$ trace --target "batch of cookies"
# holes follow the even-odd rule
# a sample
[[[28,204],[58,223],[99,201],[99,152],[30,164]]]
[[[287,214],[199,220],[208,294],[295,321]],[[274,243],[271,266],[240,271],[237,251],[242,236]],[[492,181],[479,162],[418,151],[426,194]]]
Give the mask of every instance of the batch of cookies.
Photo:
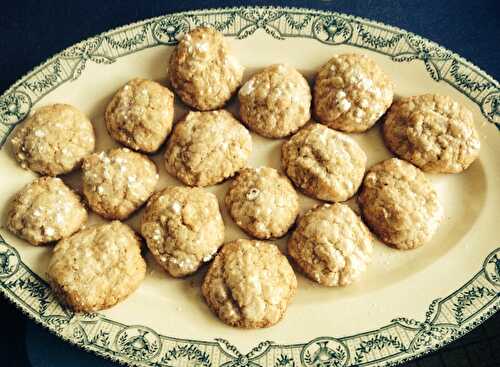
[[[283,64],[268,66],[243,83],[244,67],[232,56],[223,35],[209,27],[199,27],[186,34],[170,55],[168,77],[171,87],[187,106],[195,108],[174,125],[174,94],[167,88],[151,80],[135,79],[122,86],[107,105],[104,120],[110,136],[125,147],[95,153],[95,134],[90,120],[76,108],[61,103],[40,108],[16,129],[11,142],[15,156],[21,165],[43,176],[23,188],[12,200],[6,226],[19,237],[35,245],[56,243],[47,273],[49,282],[60,300],[75,311],[95,311],[110,307],[130,295],[146,276],[146,263],[141,253],[141,236],[159,265],[174,278],[194,274],[204,263],[211,263],[202,285],[202,293],[210,309],[227,325],[245,328],[267,327],[281,320],[298,286],[295,273],[287,257],[270,240],[290,234],[287,253],[301,272],[322,286],[346,286],[357,280],[368,266],[373,249],[373,233],[385,244],[400,249],[414,249],[431,240],[445,214],[433,186],[423,172],[457,173],[466,169],[479,155],[480,144],[470,111],[448,97],[429,94],[393,100],[394,84],[375,62],[362,54],[334,55],[317,73],[312,91],[306,79],[294,68]],[[398,157],[379,162],[365,172],[367,157],[361,147],[347,133],[362,133],[383,117],[383,142]],[[253,148],[249,130],[270,139],[291,137],[282,144],[281,159],[283,174],[270,167],[250,168],[247,163]],[[230,216],[253,240],[241,239],[224,244],[224,223],[216,196],[201,187],[215,185],[234,176],[223,202]],[[167,172],[185,184],[154,192],[159,180],[158,167],[146,154],[156,153],[166,140],[165,165]],[[57,177],[81,168],[84,200]],[[299,216],[299,198],[296,190],[324,202]],[[144,205],[139,235],[122,222]],[[223,107],[236,92],[239,100],[240,122]],[[86,227],[87,207],[110,222]],[[361,217],[343,202],[357,194]]]

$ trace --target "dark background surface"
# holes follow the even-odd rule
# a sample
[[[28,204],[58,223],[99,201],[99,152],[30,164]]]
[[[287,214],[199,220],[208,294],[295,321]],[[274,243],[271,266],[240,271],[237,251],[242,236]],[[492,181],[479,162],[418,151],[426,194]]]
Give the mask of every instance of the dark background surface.
[[[47,58],[78,41],[109,29],[147,18],[183,10],[242,5],[276,5],[314,8],[342,12],[379,21],[411,31],[445,46],[464,57],[498,80],[500,76],[500,0],[449,0],[398,0],[270,1],[180,1],[166,0],[144,1],[119,0],[53,1],[1,1],[0,17],[0,93],[17,79]],[[77,367],[81,366],[108,367],[116,365],[63,342],[29,320],[0,295],[0,366],[11,367]],[[441,350],[404,366],[437,367],[500,367],[500,317],[498,313],[483,325],[459,340]]]

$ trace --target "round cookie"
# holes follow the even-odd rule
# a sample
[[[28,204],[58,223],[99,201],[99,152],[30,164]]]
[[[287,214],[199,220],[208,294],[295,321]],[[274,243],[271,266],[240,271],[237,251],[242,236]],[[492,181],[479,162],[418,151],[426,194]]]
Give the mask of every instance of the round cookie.
[[[141,255],[141,245],[138,237],[130,227],[117,221],[106,224],[93,226],[83,230],[66,239],[61,240],[55,247],[48,268],[49,283],[60,300],[76,312],[92,312],[108,308],[123,300],[136,290],[146,275],[146,264]]]
[[[246,168],[240,171],[238,175],[232,182],[230,187],[225,196],[225,204],[233,220],[247,233],[259,239],[265,239],[281,237],[287,233],[289,229],[294,223],[299,211],[298,195],[287,177],[281,174],[277,170],[267,167],[259,168]]]
[[[199,188],[175,187],[169,187],[157,193],[149,200],[141,222],[141,232],[147,243],[149,249],[159,264],[173,277],[182,277],[196,272],[203,263],[210,261],[224,241],[224,225],[216,196]]]
[[[28,168],[43,175],[54,176],[68,173],[78,168],[81,164],[83,158],[94,151],[95,145],[95,136],[93,127],[89,119],[75,107],[65,104],[54,104],[39,108],[32,116],[28,117],[24,123],[14,132],[11,142],[16,159],[23,168]]]
[[[396,158],[392,158],[377,164],[370,168],[364,179],[358,198],[358,202],[365,222],[382,241],[391,246],[405,250],[416,248],[428,242],[437,230],[444,216],[443,208],[438,199],[436,192],[421,170],[406,162]]]
[[[83,191],[89,205],[94,212],[108,219],[115,219],[124,220],[148,200],[153,193],[159,177],[157,168],[153,161],[143,155],[133,152],[126,148],[118,148],[103,152],[93,154],[85,158],[82,166],[83,178]]]
[[[202,293],[210,309],[226,324],[241,328],[260,328],[272,326],[282,318],[297,288],[297,280],[293,270],[287,259],[274,244],[263,242],[240,239],[236,241],[225,244],[210,266],[202,285]]]
[[[347,132],[363,132],[372,127],[391,105],[393,98],[393,84],[391,80],[373,60],[364,55],[358,54],[344,54],[333,56],[326,64],[322,66],[316,76],[313,97],[315,117],[322,123],[332,128]]]
[[[290,255],[309,278],[325,286],[346,286],[356,281],[365,272],[373,251],[373,242],[371,234],[359,217],[358,217],[348,205],[336,203],[332,205],[327,204],[311,209],[300,218],[297,226],[288,242],[288,251]]]
[[[464,171],[478,157],[480,148],[480,140],[474,125],[472,113],[466,108],[447,96],[427,94],[418,96],[408,97],[395,101],[387,113],[383,127],[383,135],[386,146],[396,155],[412,163],[427,172],[450,173],[456,173]]]
[[[71,235],[82,227],[87,220],[87,212],[78,195],[65,185],[61,179],[49,177],[40,177],[22,188],[16,195],[10,205],[7,216],[7,226],[10,231],[33,245],[40,245],[59,240]]]
[[[240,105],[240,115],[243,122],[252,130],[263,136],[271,138],[282,138],[295,132],[310,120],[311,92],[307,81],[297,70],[287,65],[279,64],[270,66],[255,74],[243,85],[238,94]]]
[[[247,161],[252,149],[252,141],[250,133],[228,112],[224,110],[205,112],[189,112],[181,122],[177,123],[167,145],[165,156],[165,163],[167,172],[176,177],[184,183],[191,186],[208,186],[216,184],[233,175],[239,170],[247,165]]]
[[[313,123],[303,128],[290,139],[282,145],[281,163],[284,171],[297,187],[308,195],[318,199],[334,202],[345,201],[354,195],[361,183],[365,170],[367,158],[365,153],[353,139],[342,133],[335,131],[317,123]]]
[[[158,150],[165,140],[172,128],[174,113],[174,95],[169,89],[154,81],[136,78],[131,80],[118,90],[107,106],[105,113],[105,121],[107,129],[112,138],[131,149],[148,153],[152,153]]]
[[[173,88],[184,103],[196,109],[205,111],[221,108],[231,97],[242,82],[244,68],[230,52],[228,45],[222,34],[213,28],[207,27],[198,27],[185,35],[172,52],[169,63],[168,77]]]

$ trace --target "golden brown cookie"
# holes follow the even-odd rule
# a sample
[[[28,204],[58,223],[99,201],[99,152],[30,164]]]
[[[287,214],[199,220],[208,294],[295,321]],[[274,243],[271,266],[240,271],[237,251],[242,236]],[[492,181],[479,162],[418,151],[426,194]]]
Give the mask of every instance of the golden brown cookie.
[[[224,241],[224,224],[220,212],[216,196],[199,188],[175,187],[169,187],[157,193],[149,200],[141,222],[141,232],[151,252],[159,264],[171,275],[175,277],[182,277],[196,272],[203,263],[210,261]]]
[[[390,150],[399,157],[408,161],[419,167],[426,172],[455,173],[461,172],[469,167],[472,162],[478,157],[480,148],[479,136],[474,125],[472,113],[466,108],[447,96],[428,94],[404,98],[395,102],[388,111],[383,127],[383,135],[385,143]]]
[[[370,261],[373,248],[372,236],[365,225],[349,206],[337,203],[332,205],[327,204],[311,209],[300,218],[297,226],[288,242],[288,252],[308,277],[324,286],[346,286],[356,281],[365,271]]]
[[[393,97],[393,82],[373,60],[362,54],[342,54],[333,56],[326,64],[322,66],[316,76],[314,88],[314,113],[318,121],[332,128],[347,132],[362,132],[368,130],[382,116],[392,103]]]
[[[49,282],[59,299],[76,312],[92,312],[108,308],[123,300],[136,290],[146,275],[146,263],[142,257],[139,238],[130,227],[117,221],[106,224],[93,226],[83,230],[66,239],[61,240],[55,247],[49,265],[48,272]]]
[[[75,107],[65,104],[54,104],[39,108],[19,126],[14,133],[11,142],[15,156],[18,161],[23,168],[28,168],[43,175],[54,176],[68,173],[80,167],[83,158],[94,151],[95,145],[95,136],[93,127],[89,119]]]
[[[105,120],[107,129],[112,138],[131,149],[148,153],[152,153],[158,150],[165,140],[172,128],[174,113],[174,95],[169,89],[151,80],[137,78],[131,80],[118,90],[108,105],[105,112]]]
[[[298,195],[287,177],[270,167],[261,167],[259,168],[246,168],[240,171],[238,175],[232,182],[230,187],[225,196],[225,203],[229,213],[238,226],[251,235],[260,239],[283,237],[294,223],[299,211]]]
[[[202,285],[202,293],[210,309],[226,324],[241,328],[260,328],[272,326],[281,320],[297,288],[297,281],[293,270],[285,257],[276,246],[270,243],[240,239],[236,241],[225,244],[212,263]]]
[[[170,57],[168,75],[172,87],[184,103],[196,109],[205,111],[221,108],[231,97],[242,82],[244,68],[230,52],[227,42],[222,34],[213,28],[207,27],[198,27],[185,35],[175,48]]]
[[[154,162],[144,155],[131,151],[126,148],[118,148],[107,151],[93,154],[85,158],[82,166],[83,178],[83,191],[89,205],[94,212],[106,218],[124,220],[147,201],[154,191],[159,178],[158,170]]]
[[[358,198],[358,202],[364,219],[373,232],[385,243],[396,248],[406,250],[421,246],[430,240],[437,230],[444,216],[443,208],[432,185],[421,170],[406,162],[396,158],[392,158],[377,164],[370,168],[364,179]]]
[[[50,177],[40,177],[21,189],[16,195],[10,206],[7,217],[7,228],[19,237],[28,241],[33,245],[40,245],[59,240],[71,235],[82,227],[87,220],[87,212],[78,195],[65,185],[61,179]]]
[[[233,175],[246,165],[252,149],[252,141],[251,136],[247,129],[242,125],[228,112],[224,110],[205,112],[189,112],[181,122],[177,123],[167,145],[165,156],[165,163],[167,172],[176,177],[184,183],[191,186],[208,186],[216,184]]]
[[[282,64],[270,66],[255,74],[243,85],[238,94],[240,105],[240,115],[243,122],[252,130],[263,136],[273,138],[279,138],[287,136],[295,132],[310,120],[311,92],[307,81],[297,70],[290,66]]]
[[[297,187],[308,195],[321,200],[336,202],[347,200],[354,195],[361,183],[365,170],[367,158],[365,153],[353,139],[346,135],[328,128],[320,124],[312,123],[303,128],[282,145],[281,154],[281,163],[284,171]]]

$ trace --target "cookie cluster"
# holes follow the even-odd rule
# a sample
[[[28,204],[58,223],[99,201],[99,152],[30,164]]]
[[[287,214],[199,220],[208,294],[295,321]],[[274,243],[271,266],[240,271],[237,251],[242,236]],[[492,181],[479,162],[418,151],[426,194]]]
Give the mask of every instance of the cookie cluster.
[[[296,291],[298,280],[288,259],[271,240],[290,234],[287,253],[301,272],[315,282],[328,287],[346,286],[358,280],[369,266],[376,237],[389,246],[403,250],[414,249],[430,241],[445,215],[437,194],[424,172],[457,173],[467,169],[479,155],[480,143],[471,112],[447,96],[423,95],[394,99],[395,86],[388,74],[367,56],[359,54],[336,54],[318,70],[312,88],[304,76],[290,65],[278,64],[266,67],[244,80],[244,68],[233,55],[223,35],[210,27],[199,27],[186,34],[170,55],[168,74],[169,88],[151,80],[134,78],[118,89],[104,112],[105,125],[110,135],[121,147],[95,153],[96,139],[92,123],[80,110],[67,104],[54,104],[40,108],[16,129],[11,141],[14,155],[21,166],[42,175],[24,188],[12,199],[6,225],[16,235],[34,245],[55,244],[48,268],[49,282],[60,300],[76,311],[89,312],[111,307],[133,293],[147,274],[141,247],[143,240],[156,262],[172,277],[181,278],[195,273],[205,264],[210,264],[201,289],[207,305],[224,323],[241,328],[269,327],[281,320]],[[366,170],[367,156],[352,133],[363,133],[381,120],[384,143],[396,157],[378,163]],[[249,130],[268,139],[284,139],[281,148],[281,171],[270,167],[249,167],[253,138]],[[232,221],[253,239],[241,239],[224,243],[225,227],[217,197],[203,188],[232,178],[223,203]],[[165,144],[165,171],[185,185],[161,187],[158,167],[146,154],[156,153]],[[81,168],[81,193],[83,198],[58,177]],[[174,92],[184,104],[193,109],[174,124]],[[123,222],[144,206],[138,234]],[[319,200],[320,204],[300,214],[300,194]],[[89,209],[110,222],[86,227]],[[235,95],[239,102],[239,118],[222,108]],[[344,203],[356,195],[361,217],[352,207],[356,202]]]

